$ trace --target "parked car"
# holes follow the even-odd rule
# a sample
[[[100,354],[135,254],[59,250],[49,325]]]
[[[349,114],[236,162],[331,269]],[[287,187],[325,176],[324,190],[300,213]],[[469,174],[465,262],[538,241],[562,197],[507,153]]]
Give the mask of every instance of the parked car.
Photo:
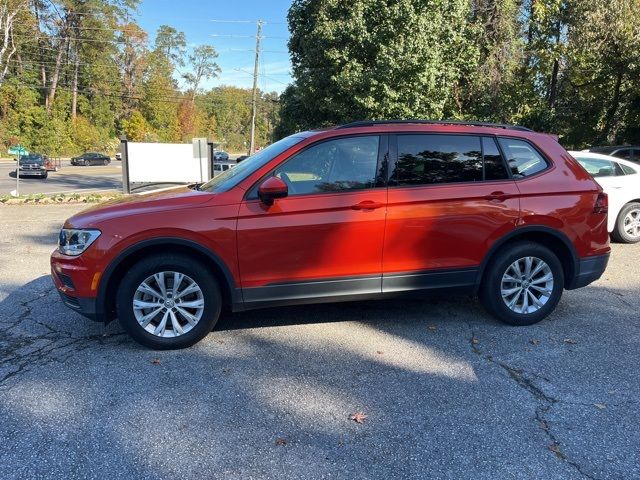
[[[71,158],[71,165],[89,166],[90,165],[108,165],[111,161],[110,157],[106,155],[99,153],[92,152],[88,152],[76,157]]]
[[[36,153],[33,153],[23,156],[19,160],[19,177],[38,177],[44,179],[48,178],[47,162],[48,158],[44,155]]]
[[[620,146],[610,146],[592,147],[584,151],[611,156],[634,162],[640,163],[640,146],[628,145],[624,145]]]
[[[520,127],[449,122],[411,121],[382,122],[364,121],[323,130],[298,133],[278,141],[203,185],[126,198],[82,212],[66,220],[51,259],[53,281],[66,305],[90,318],[107,321],[117,317],[128,333],[141,344],[158,349],[189,347],[210,332],[224,308],[232,311],[306,303],[370,299],[435,290],[476,294],[490,313],[510,325],[528,325],[541,321],[555,309],[564,289],[583,287],[599,278],[607,266],[610,249],[607,228],[607,196],[593,178],[552,137]]]
[[[597,181],[608,195],[609,205],[608,230],[616,241],[627,243],[636,243],[640,241],[640,165],[610,156],[587,152],[569,152]]]
[[[243,161],[249,157],[248,155],[242,155],[238,157],[237,156],[236,163],[239,163]]]
[[[229,160],[229,155],[227,152],[223,151],[218,151],[214,152],[214,160],[217,161],[223,161],[225,162]]]
[[[217,162],[213,164],[213,175],[215,176],[220,174],[236,166],[236,163],[227,161],[228,162]]]

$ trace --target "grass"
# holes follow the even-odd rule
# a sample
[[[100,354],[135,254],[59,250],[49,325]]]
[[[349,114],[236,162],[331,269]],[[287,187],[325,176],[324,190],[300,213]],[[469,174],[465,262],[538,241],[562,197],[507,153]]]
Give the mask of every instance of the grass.
[[[119,198],[124,195],[116,192],[110,193],[105,193],[89,192],[87,193],[57,194],[34,194],[15,197],[8,195],[0,196],[0,204],[9,205],[32,204],[50,204],[73,203],[99,203],[108,200]]]

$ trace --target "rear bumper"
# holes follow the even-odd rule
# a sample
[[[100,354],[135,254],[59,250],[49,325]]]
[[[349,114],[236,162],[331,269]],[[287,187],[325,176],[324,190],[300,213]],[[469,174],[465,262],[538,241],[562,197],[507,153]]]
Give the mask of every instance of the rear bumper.
[[[600,278],[606,269],[610,255],[608,252],[607,254],[579,259],[576,270],[576,273],[571,283],[566,286],[566,290],[570,290],[586,286]]]

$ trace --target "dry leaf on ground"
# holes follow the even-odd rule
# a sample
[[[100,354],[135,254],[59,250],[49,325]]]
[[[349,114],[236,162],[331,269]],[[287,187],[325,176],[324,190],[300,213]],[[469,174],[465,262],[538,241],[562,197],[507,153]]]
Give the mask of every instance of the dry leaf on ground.
[[[351,415],[350,416],[349,418],[357,423],[362,424],[364,423],[368,416],[364,413],[359,411]]]

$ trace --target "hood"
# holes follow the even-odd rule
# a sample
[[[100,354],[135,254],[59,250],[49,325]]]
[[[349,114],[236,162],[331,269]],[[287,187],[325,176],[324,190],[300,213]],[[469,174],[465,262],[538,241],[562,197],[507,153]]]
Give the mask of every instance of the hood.
[[[108,201],[84,210],[68,219],[65,223],[66,227],[84,228],[95,227],[102,221],[120,217],[163,211],[193,207],[207,202],[215,196],[211,193],[194,190],[187,187],[179,187],[164,191],[141,194],[134,194],[121,198]]]

